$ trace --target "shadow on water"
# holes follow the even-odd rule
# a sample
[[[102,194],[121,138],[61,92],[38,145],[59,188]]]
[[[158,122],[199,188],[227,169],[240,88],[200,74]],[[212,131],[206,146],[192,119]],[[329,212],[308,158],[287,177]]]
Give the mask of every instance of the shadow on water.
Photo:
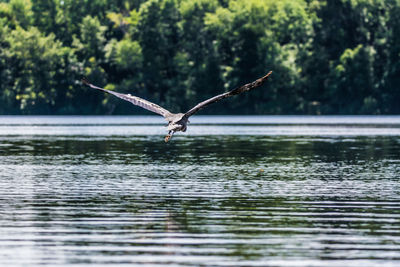
[[[370,266],[382,263],[394,266],[400,259],[400,187],[398,182],[400,170],[400,138],[395,136],[374,137],[260,136],[175,136],[172,142],[165,144],[160,136],[34,136],[0,137],[0,199],[2,214],[0,221],[0,263],[10,266],[51,264],[55,265],[94,264],[98,266],[110,264],[141,264],[234,266],[265,265],[284,266],[294,264],[302,266]]]

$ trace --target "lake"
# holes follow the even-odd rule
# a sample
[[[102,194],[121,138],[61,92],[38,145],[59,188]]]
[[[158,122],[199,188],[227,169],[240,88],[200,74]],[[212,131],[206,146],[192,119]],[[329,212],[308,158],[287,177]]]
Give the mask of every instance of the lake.
[[[400,266],[400,116],[194,116],[186,133],[177,133],[168,144],[164,142],[166,122],[160,116],[0,116],[0,266],[136,266]]]

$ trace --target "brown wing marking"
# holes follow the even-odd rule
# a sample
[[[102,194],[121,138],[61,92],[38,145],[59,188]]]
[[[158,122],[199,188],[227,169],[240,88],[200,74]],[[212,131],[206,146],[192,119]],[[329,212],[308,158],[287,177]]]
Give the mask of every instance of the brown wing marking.
[[[202,102],[201,102],[185,113],[185,117],[189,117],[200,110],[208,105],[209,105],[216,102],[228,97],[242,93],[253,89],[262,85],[268,78],[271,75],[272,71],[269,72],[264,76],[260,78],[253,82],[244,85],[234,89],[230,91],[213,97]]]

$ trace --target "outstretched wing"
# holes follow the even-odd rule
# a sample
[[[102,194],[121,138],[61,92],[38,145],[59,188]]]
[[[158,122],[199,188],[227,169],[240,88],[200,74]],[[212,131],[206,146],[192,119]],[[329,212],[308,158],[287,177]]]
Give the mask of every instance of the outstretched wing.
[[[163,108],[158,105],[138,97],[130,95],[131,94],[125,94],[119,93],[99,87],[94,85],[90,83],[87,79],[83,78],[81,81],[86,85],[94,89],[97,89],[106,92],[124,100],[128,101],[135,105],[139,106],[143,108],[156,113],[166,118],[167,117],[171,115],[171,113],[167,110]]]
[[[186,117],[189,117],[203,108],[208,105],[216,102],[222,99],[235,95],[239,94],[243,92],[251,90],[262,85],[268,78],[271,75],[272,71],[269,72],[269,73],[253,82],[244,85],[234,89],[230,91],[213,97],[198,104],[188,111],[185,114]]]

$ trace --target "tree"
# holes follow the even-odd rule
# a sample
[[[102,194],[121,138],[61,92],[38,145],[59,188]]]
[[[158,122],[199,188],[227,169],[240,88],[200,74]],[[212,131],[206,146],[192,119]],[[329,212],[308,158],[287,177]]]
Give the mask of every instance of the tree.
[[[9,81],[9,89],[12,90],[6,94],[13,96],[15,103],[10,103],[13,107],[17,102],[19,107],[23,113],[49,113],[57,109],[56,100],[59,94],[65,94],[67,88],[63,87],[60,88],[60,79],[63,75],[72,66],[68,66],[66,59],[73,56],[69,53],[69,49],[62,47],[62,43],[56,40],[54,35],[45,36],[36,28],[32,26],[29,30],[25,30],[19,26],[15,30],[11,31],[6,38],[6,42],[9,47],[6,57],[6,62],[9,64],[7,74],[15,78]]]
[[[387,34],[386,50],[388,57],[386,61],[384,77],[385,77],[382,88],[382,107],[385,113],[400,114],[400,42],[400,1],[396,0],[388,1],[388,17],[387,26],[385,30]]]
[[[84,75],[98,85],[119,91],[132,93],[156,102],[175,111],[187,109],[202,100],[257,78],[268,70],[274,70],[272,81],[267,88],[243,95],[239,101],[225,101],[204,111],[210,114],[346,114],[384,114],[399,113],[400,39],[400,0],[281,0],[76,0],[14,0],[0,1],[0,113],[79,113],[117,113],[121,114],[141,112],[129,106],[77,86]]]
[[[346,49],[340,58],[336,66],[332,70],[331,78],[328,87],[328,89],[332,110],[342,114],[348,114],[379,113],[379,110],[376,110],[376,101],[373,90],[374,80],[374,72],[373,67],[374,51],[372,47],[365,47],[360,44],[354,49]]]
[[[179,14],[176,0],[150,0],[142,4],[139,12],[140,18],[138,25],[138,40],[142,49],[143,59],[143,81],[144,85],[152,99],[168,107],[173,107],[174,105],[169,89],[174,88],[174,93],[179,93],[176,91],[181,91],[182,86],[177,79],[177,70],[174,64],[174,58],[179,50],[180,30],[178,26],[179,18]],[[172,97],[175,98],[176,94]]]

